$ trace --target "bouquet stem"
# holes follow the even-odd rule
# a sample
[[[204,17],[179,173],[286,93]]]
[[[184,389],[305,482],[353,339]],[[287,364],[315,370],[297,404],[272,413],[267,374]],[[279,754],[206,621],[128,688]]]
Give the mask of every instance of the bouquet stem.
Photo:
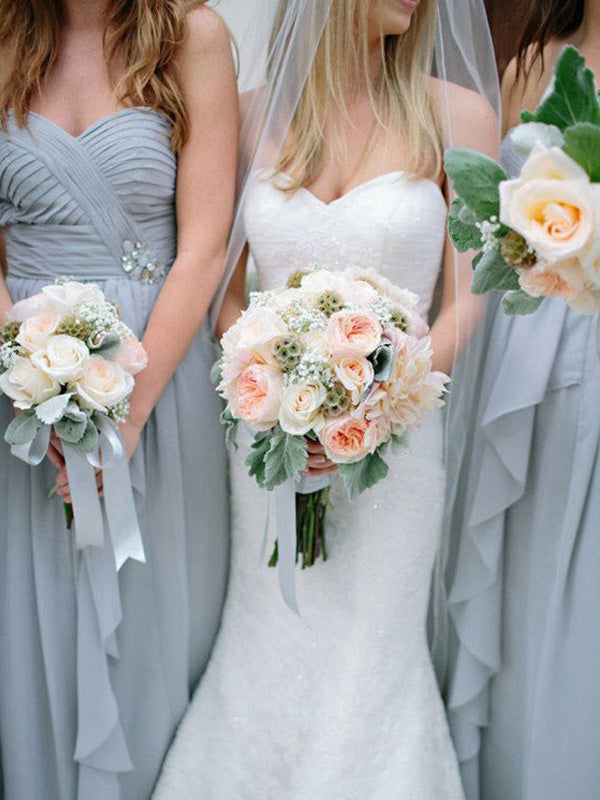
[[[303,569],[314,565],[320,556],[325,562],[328,557],[326,539],[326,517],[329,500],[330,488],[328,486],[317,491],[306,494],[296,493],[296,564],[301,563]],[[269,567],[275,567],[278,562],[278,542],[276,542],[273,553],[269,561]]]

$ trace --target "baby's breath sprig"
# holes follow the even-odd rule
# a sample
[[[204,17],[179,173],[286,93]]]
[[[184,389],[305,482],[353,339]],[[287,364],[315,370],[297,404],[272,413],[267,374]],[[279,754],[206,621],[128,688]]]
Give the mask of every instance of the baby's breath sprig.
[[[480,233],[482,241],[482,249],[485,254],[496,249],[499,245],[499,240],[497,235],[502,226],[498,220],[498,217],[494,215],[488,220],[475,222],[475,225]]]
[[[291,332],[297,334],[306,333],[310,331],[323,330],[327,327],[328,321],[327,315],[318,309],[305,308],[299,301],[295,301],[284,309],[282,315]]]
[[[385,326],[392,322],[391,301],[386,297],[379,294],[371,303],[370,306],[371,310],[382,326]]]
[[[0,345],[0,367],[4,370],[10,369],[16,361],[19,355],[19,345],[13,341],[6,341]]]
[[[317,382],[322,384],[326,389],[331,387],[334,382],[334,376],[333,372],[329,366],[328,359],[323,356],[319,353],[313,350],[308,350],[303,355],[299,363],[287,376],[287,382],[292,384]]]
[[[118,425],[125,423],[129,417],[130,409],[130,403],[128,398],[107,409],[107,416]]]

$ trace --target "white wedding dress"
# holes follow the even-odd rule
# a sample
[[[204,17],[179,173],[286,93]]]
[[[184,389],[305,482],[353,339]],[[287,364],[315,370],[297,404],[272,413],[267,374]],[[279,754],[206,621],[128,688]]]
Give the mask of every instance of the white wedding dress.
[[[332,509],[328,517],[329,560],[296,574],[301,618],[296,617],[281,600],[276,571],[258,561],[267,511],[267,497],[246,474],[244,445],[232,459],[233,552],[230,585],[220,633],[210,663],[169,754],[155,794],[156,800],[460,800],[463,796],[457,764],[426,641],[426,617],[433,564],[440,534],[445,482],[442,414],[429,414],[407,457],[390,460],[390,476],[350,505],[338,478],[334,480]],[[254,182],[246,216],[247,229],[262,288],[281,286],[292,269],[320,265],[337,270],[353,264],[373,268],[420,296],[420,312],[426,317],[440,270],[447,208],[439,187],[429,180],[409,180],[397,171],[368,181],[328,205],[304,189],[289,198],[264,177]]]

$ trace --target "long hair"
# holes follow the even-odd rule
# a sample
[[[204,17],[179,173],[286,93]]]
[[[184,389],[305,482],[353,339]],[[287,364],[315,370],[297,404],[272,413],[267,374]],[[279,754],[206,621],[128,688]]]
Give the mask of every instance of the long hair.
[[[579,28],[583,22],[585,10],[585,0],[531,0],[525,19],[524,30],[519,43],[517,58],[517,80],[523,75],[527,80],[536,62],[540,62],[543,72],[544,64],[544,52],[547,45],[552,39],[563,39],[574,34]]]
[[[439,120],[434,110],[430,80],[435,42],[435,28],[437,16],[437,0],[423,0],[414,13],[409,30],[403,35],[381,37],[379,66],[374,71],[368,36],[368,12],[373,0],[334,0],[293,119],[288,137],[276,164],[276,170],[290,177],[285,191],[292,193],[314,181],[323,163],[326,123],[332,110],[338,110],[346,118],[357,86],[366,87],[373,109],[376,125],[381,129],[402,132],[407,145],[409,171],[415,175],[425,177],[442,171],[442,140]],[[288,6],[288,0],[281,0],[272,37],[272,48],[281,36],[281,28]]]
[[[152,108],[165,114],[171,123],[171,146],[177,153],[183,145],[189,134],[189,120],[175,66],[175,55],[187,32],[186,15],[191,8],[203,5],[207,0],[112,0],[108,9],[104,39],[106,61],[111,76],[116,59],[125,64],[125,72],[114,79],[114,90],[119,103]],[[0,0],[0,44],[9,54],[10,72],[0,94],[0,124],[5,125],[11,110],[18,125],[25,128],[32,96],[43,88],[45,77],[55,64],[58,56],[62,12],[60,0]]]

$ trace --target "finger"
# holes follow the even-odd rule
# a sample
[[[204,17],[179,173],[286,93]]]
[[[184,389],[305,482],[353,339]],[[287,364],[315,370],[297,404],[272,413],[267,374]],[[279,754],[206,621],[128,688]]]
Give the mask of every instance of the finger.
[[[309,453],[317,454],[324,453],[324,448],[322,444],[318,441],[307,439],[307,448]]]
[[[335,473],[339,470],[337,465],[332,465],[325,468],[310,468],[305,471],[305,474],[309,477],[320,477],[331,474]]]
[[[65,462],[61,455],[51,446],[47,452],[47,457],[51,462],[59,471],[64,468]]]
[[[331,466],[332,462],[323,454],[321,455],[312,455],[307,458],[307,465],[312,468],[324,468],[327,466]]]
[[[68,484],[68,476],[66,468],[64,466],[57,472],[56,479],[56,484],[58,489],[62,488]]]
[[[64,449],[63,444],[60,438],[56,434],[52,429],[50,441],[52,446],[60,455],[64,455]]]

